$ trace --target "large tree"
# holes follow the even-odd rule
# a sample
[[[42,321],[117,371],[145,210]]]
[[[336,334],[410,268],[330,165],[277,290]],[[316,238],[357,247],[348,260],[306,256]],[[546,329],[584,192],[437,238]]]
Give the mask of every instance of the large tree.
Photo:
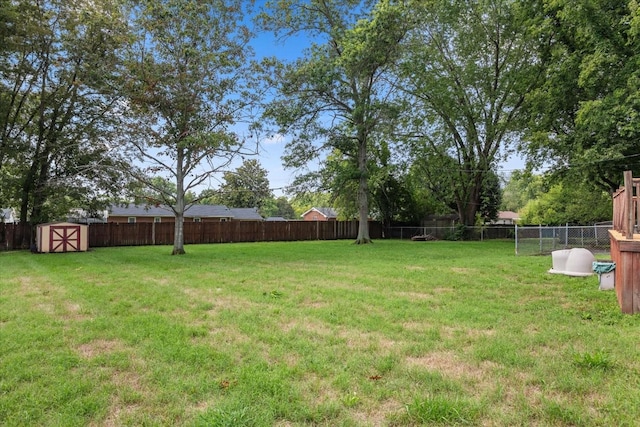
[[[266,201],[272,198],[273,194],[267,177],[268,171],[261,167],[260,163],[254,159],[246,160],[238,168],[233,171],[224,172],[223,177],[224,181],[217,192],[217,202],[232,208],[262,208]]]
[[[520,222],[527,224],[564,225],[568,223],[574,225],[587,225],[602,221],[610,221],[612,217],[612,199],[606,191],[600,190],[594,190],[592,186],[584,182],[578,182],[574,180],[563,180],[552,185],[544,192],[528,202],[520,211]]]
[[[535,199],[542,193],[545,188],[545,183],[542,175],[533,174],[530,170],[514,170],[507,179],[502,190],[501,210],[518,212],[531,200]]]
[[[532,106],[529,139],[529,160],[535,164],[543,163],[551,166],[558,177],[572,176],[574,180],[587,180],[610,192],[615,190],[621,183],[624,170],[633,170],[636,175],[640,173],[640,79],[640,23],[637,1],[621,0],[545,0],[543,4],[544,28],[552,42],[541,46],[541,52],[551,59],[544,86],[531,94]]]
[[[18,0],[3,3],[2,29],[3,47],[0,80],[0,176],[2,184],[1,198],[20,205],[20,220],[37,223],[65,215],[70,207],[95,209],[106,202],[105,197],[109,190],[118,191],[120,179],[112,166],[117,156],[110,143],[118,128],[116,80],[119,54],[127,29],[117,2],[107,0],[96,3],[66,0]]]
[[[250,31],[242,25],[245,3],[240,0],[138,0],[130,11],[131,21],[138,33],[127,58],[129,73],[126,89],[129,96],[131,113],[129,146],[132,154],[141,165],[135,178],[153,188],[175,213],[175,234],[173,254],[184,254],[184,211],[189,207],[184,194],[205,182],[215,173],[225,170],[237,155],[246,150],[253,152],[230,127],[242,119],[256,94],[245,90],[250,78],[248,63]],[[175,182],[175,193],[169,193],[156,186],[150,177],[159,174]]]
[[[412,157],[429,156],[446,168],[450,191],[454,198],[461,221],[466,225],[474,225],[477,211],[481,205],[482,189],[491,170],[515,148],[523,123],[523,107],[527,94],[541,82],[543,66],[535,48],[540,42],[533,12],[527,8],[530,2],[507,0],[435,0],[431,1],[415,1],[409,10],[416,25],[409,38],[400,72],[404,78],[402,84],[412,100],[407,109],[407,135],[411,137]]]
[[[263,26],[285,36],[302,33],[320,41],[311,45],[304,57],[291,64],[276,66],[272,73],[278,92],[267,113],[277,123],[280,133],[293,136],[284,159],[287,166],[302,167],[321,155],[338,149],[353,165],[356,172],[359,227],[356,243],[370,243],[368,224],[369,213],[369,173],[368,166],[371,146],[376,143],[376,132],[393,111],[387,102],[392,88],[383,77],[399,55],[399,44],[406,30],[401,6],[390,0],[381,0],[369,14],[369,3],[358,0],[311,0],[307,2],[285,1],[266,1],[266,11],[260,16]]]
[[[262,206],[259,211],[262,216],[266,218],[271,217],[281,217],[287,219],[297,219],[293,208],[288,199],[284,195],[276,198],[272,197],[264,201]]]

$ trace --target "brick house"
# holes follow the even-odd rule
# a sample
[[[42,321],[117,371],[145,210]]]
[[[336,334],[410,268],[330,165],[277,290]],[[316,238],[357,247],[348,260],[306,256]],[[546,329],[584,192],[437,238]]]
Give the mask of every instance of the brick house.
[[[313,207],[301,215],[304,221],[337,221],[337,212],[333,208],[327,207]]]

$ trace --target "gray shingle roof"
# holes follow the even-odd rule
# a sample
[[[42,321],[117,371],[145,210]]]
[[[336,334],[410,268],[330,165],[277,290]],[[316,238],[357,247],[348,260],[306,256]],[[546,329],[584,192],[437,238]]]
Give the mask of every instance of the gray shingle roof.
[[[149,206],[129,204],[125,206],[112,205],[109,210],[110,216],[134,216],[138,217],[143,216],[155,217],[159,216],[163,217],[170,216],[174,216],[173,211],[167,206],[162,205],[158,206]],[[219,217],[226,218],[234,216],[230,209],[222,205],[194,205],[185,210],[185,217],[189,218],[198,217]]]
[[[262,221],[263,217],[259,214],[255,208],[229,208],[233,215],[233,218],[237,220],[253,220]]]
[[[2,208],[4,209],[0,209],[0,222],[5,222],[3,221],[9,222],[13,222],[18,219],[16,218],[15,217],[14,210],[11,208]]]

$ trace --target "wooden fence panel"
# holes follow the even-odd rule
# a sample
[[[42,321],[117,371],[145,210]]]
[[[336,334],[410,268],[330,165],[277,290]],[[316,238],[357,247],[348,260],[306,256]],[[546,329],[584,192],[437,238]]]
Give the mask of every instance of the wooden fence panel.
[[[229,222],[184,222],[184,244],[279,241],[353,239],[357,237],[358,221],[315,222],[311,221],[261,222],[257,221],[231,221]],[[174,223],[169,222],[159,223],[106,223],[89,225],[89,247],[135,246],[142,245],[172,245],[174,238]],[[8,224],[0,223],[0,250],[26,249],[30,247],[22,245],[23,237],[25,242],[31,242],[31,224]],[[370,234],[373,239],[382,238],[382,224],[370,221]]]
[[[16,223],[18,224],[0,222],[0,251],[16,250],[23,249],[30,249],[34,244],[35,232],[30,223]]]

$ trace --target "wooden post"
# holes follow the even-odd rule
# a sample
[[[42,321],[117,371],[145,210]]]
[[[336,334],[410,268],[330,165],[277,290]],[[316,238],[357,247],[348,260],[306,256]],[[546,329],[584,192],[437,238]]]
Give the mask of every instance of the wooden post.
[[[625,228],[625,239],[633,239],[635,209],[634,211],[633,206],[633,182],[632,171],[625,171],[624,174],[625,200],[626,209]]]
[[[637,178],[633,179],[635,190],[635,196],[633,199],[633,205],[634,203],[636,209],[632,209],[633,211],[632,216],[633,214],[634,230],[636,230],[640,226],[639,222],[640,218],[640,203],[638,203],[638,199],[640,196],[640,183]]]

